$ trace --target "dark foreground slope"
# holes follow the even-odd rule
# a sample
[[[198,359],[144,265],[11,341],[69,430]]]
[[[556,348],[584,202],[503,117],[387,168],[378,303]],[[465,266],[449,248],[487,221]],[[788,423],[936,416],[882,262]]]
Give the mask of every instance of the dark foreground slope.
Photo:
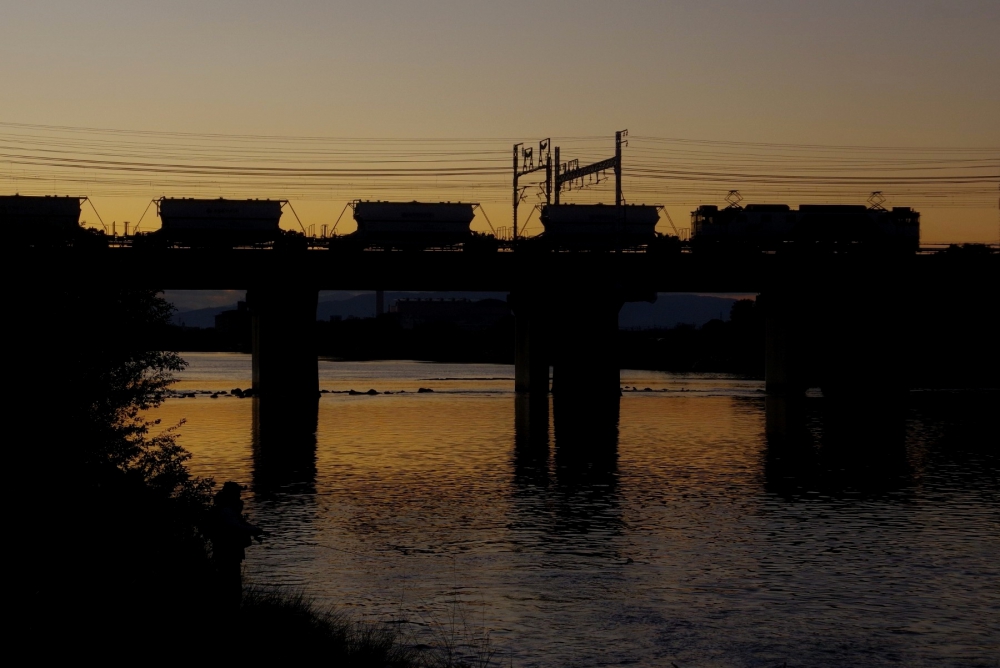
[[[456,665],[449,652],[419,651],[406,644],[397,630],[386,625],[361,623],[315,607],[300,594],[259,586],[246,589],[239,609],[227,606],[219,595],[211,557],[209,510],[214,481],[192,477],[185,466],[189,456],[175,441],[176,426],[145,421],[142,410],[158,404],[183,360],[162,345],[171,307],[152,290],[93,290],[76,286],[59,289],[60,310],[34,308],[41,302],[29,289],[16,295],[16,305],[32,325],[20,331],[11,352],[15,390],[9,411],[10,432],[19,435],[10,440],[8,542],[16,546],[8,559],[15,582],[15,641],[33,656],[118,659],[207,658],[292,660],[319,657],[347,666]]]

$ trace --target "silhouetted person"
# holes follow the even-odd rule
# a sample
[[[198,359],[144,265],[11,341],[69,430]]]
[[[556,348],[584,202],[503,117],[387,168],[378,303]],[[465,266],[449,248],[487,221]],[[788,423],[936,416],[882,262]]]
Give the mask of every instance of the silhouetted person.
[[[212,531],[213,561],[217,580],[216,584],[220,603],[227,608],[238,608],[242,597],[242,587],[241,564],[245,557],[245,547],[252,545],[252,538],[259,538],[264,531],[246,521],[242,512],[244,504],[240,497],[243,488],[236,482],[227,481],[215,495],[212,511]]]

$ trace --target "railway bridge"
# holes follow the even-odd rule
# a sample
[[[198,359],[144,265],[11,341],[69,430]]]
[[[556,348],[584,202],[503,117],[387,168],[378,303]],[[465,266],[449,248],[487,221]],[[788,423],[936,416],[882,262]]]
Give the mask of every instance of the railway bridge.
[[[1000,254],[993,252],[926,252],[904,255],[857,254],[789,255],[759,253],[738,255],[680,253],[668,256],[635,252],[535,252],[516,250],[487,253],[455,251],[369,251],[335,252],[330,250],[77,248],[28,248],[23,258],[45,282],[85,281],[96,286],[118,283],[160,289],[246,289],[253,316],[253,387],[262,400],[274,403],[299,402],[318,396],[318,373],[313,337],[318,290],[507,291],[515,320],[516,391],[523,396],[547,396],[549,392],[583,402],[620,394],[615,347],[618,311],[626,301],[654,301],[658,292],[759,293],[766,313],[766,388],[771,397],[795,397],[817,384],[829,395],[840,393],[889,396],[898,391],[906,365],[918,363],[907,357],[914,298],[926,307],[972,291],[992,300],[1000,280]]]

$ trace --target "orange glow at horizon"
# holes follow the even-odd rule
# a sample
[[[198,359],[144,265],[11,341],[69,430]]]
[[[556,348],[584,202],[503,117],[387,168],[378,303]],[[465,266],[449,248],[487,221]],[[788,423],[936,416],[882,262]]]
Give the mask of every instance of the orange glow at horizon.
[[[483,204],[473,229],[511,225],[511,144],[551,137],[565,160],[593,161],[612,155],[614,130],[630,129],[623,186],[626,201],[663,205],[676,228],[689,228],[689,213],[700,204],[721,204],[727,190],[739,189],[748,202],[863,203],[871,190],[884,191],[888,206],[912,206],[921,212],[923,242],[1000,242],[1000,124],[999,51],[1000,4],[975,0],[947,6],[933,0],[814,3],[712,1],[695,3],[508,2],[501,6],[434,0],[423,3],[293,0],[278,6],[209,1],[140,5],[110,0],[8,3],[0,29],[0,86],[11,93],[0,105],[0,193],[87,195],[108,225],[137,224],[152,197],[288,198],[307,229],[331,228],[350,199],[464,200]],[[567,194],[567,202],[611,201],[610,182]],[[518,216],[530,234],[540,231],[537,214],[529,218],[537,193],[530,189]],[[348,210],[336,230],[346,234],[355,226]],[[156,229],[155,211],[148,211],[140,229]],[[295,217],[286,213],[281,226],[297,230]],[[83,217],[91,227],[100,224],[88,206]],[[665,215],[658,230],[673,232]]]

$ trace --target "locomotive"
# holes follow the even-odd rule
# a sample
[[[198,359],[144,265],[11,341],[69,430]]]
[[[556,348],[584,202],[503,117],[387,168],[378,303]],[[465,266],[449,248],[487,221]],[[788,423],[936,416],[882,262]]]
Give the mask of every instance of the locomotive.
[[[862,205],[803,204],[796,210],[785,204],[750,204],[745,206],[733,205],[720,210],[717,206],[703,205],[691,213],[692,247],[697,250],[719,249],[765,251],[877,251],[915,252],[919,246],[919,213],[909,207],[894,207],[890,210]]]
[[[0,225],[12,235],[15,245],[38,247],[72,246],[77,247],[107,247],[107,237],[102,231],[83,227],[80,222],[81,206],[87,197],[59,196],[27,196],[17,194],[0,196]]]

